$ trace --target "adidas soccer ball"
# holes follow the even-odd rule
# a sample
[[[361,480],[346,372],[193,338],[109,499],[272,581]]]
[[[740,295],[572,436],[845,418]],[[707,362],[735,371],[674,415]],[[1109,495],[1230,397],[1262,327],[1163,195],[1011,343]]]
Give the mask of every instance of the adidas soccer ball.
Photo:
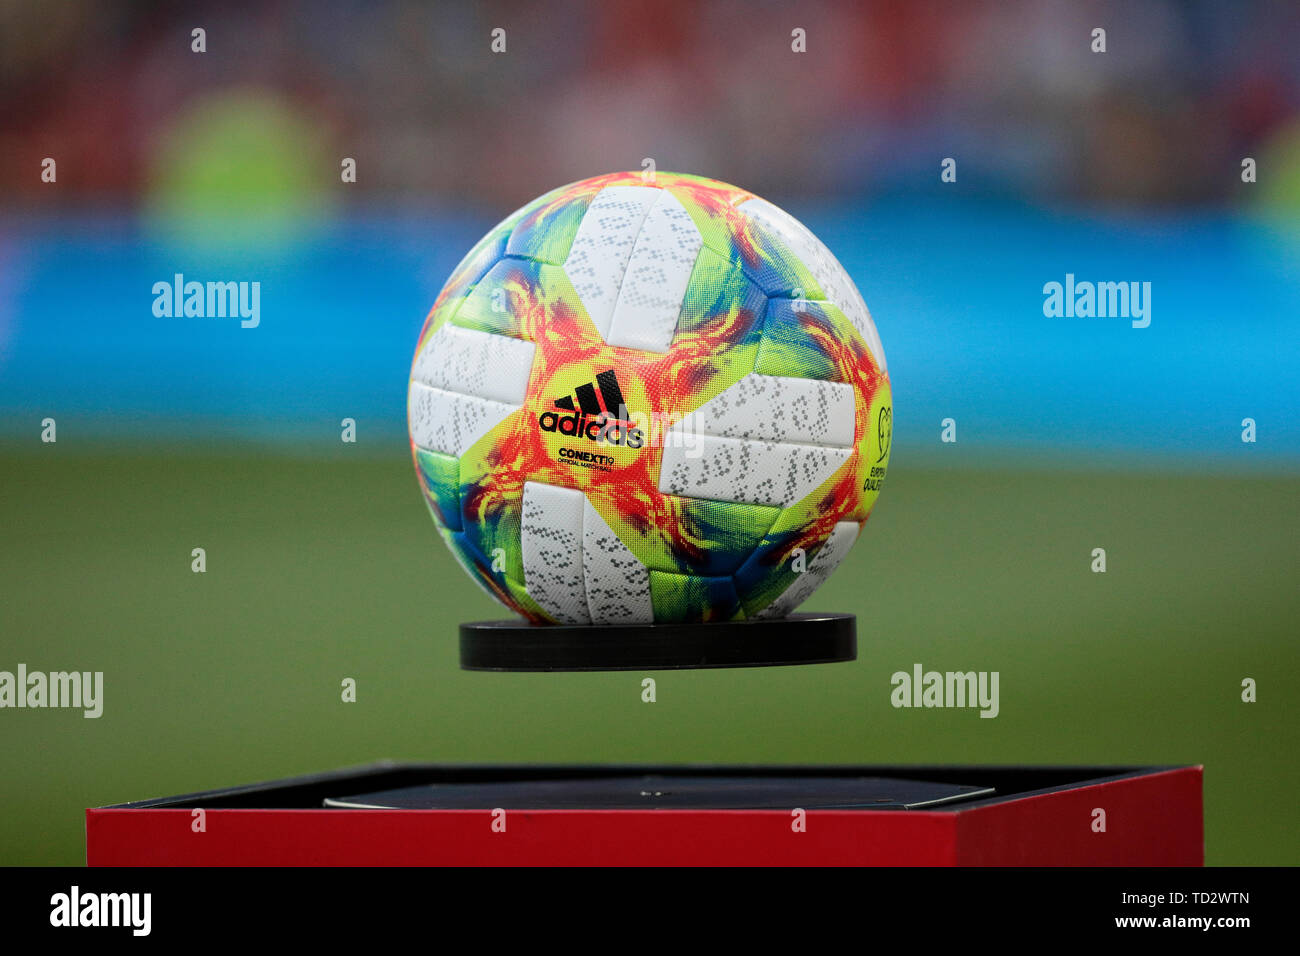
[[[890,387],[879,336],[855,284],[823,244],[789,214],[743,190],[705,178],[660,172],[649,182],[631,172],[595,177],[552,191],[514,213],[483,238],[457,267],[424,321],[407,393],[410,442],[420,485],[442,537],[468,573],[500,602],[534,623],[701,622],[784,616],[805,600],[843,559],[870,513],[888,466],[892,419]]]

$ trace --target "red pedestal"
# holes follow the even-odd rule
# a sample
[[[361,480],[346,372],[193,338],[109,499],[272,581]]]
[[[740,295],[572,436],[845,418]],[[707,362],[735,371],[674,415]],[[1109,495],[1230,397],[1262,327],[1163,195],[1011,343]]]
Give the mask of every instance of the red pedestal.
[[[494,829],[491,810],[369,810],[320,808],[323,798],[439,781],[499,781],[608,772],[610,768],[380,766],[231,789],[87,810],[87,859],[94,866],[223,865],[942,865],[1200,866],[1203,862],[1201,768],[935,768],[931,767],[711,768],[705,773],[806,776],[838,774],[899,777],[994,786],[994,796],[927,810],[808,810],[804,832],[795,832],[789,810],[536,810],[508,808],[504,833]],[[681,768],[619,767],[615,772],[672,774]]]

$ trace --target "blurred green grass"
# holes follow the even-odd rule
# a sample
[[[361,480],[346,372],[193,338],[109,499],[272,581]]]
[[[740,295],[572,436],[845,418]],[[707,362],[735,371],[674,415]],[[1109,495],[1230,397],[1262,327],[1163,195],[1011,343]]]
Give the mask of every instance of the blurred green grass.
[[[91,721],[72,711],[0,710],[0,863],[71,864],[84,861],[83,808],[367,762],[380,757],[467,762],[638,762],[1204,764],[1207,863],[1300,864],[1294,807],[1300,722],[1295,703],[1299,476],[1182,474],[894,464],[877,510],[855,550],[808,607],[859,615],[859,661],[818,667],[659,673],[657,704],[640,702],[640,674],[522,675],[463,673],[457,668],[456,623],[503,615],[464,575],[435,537],[400,442],[384,458],[287,458],[188,448],[78,449],[66,440],[52,447],[0,447],[0,668],[104,670],[105,714]],[[894,710],[889,675],[918,661],[927,668],[1000,671],[1001,715],[990,721],[969,710]],[[1089,572],[1092,548],[1107,548],[1108,573]],[[1258,680],[1259,702],[1240,702],[1240,681]],[[341,703],[340,681],[357,679],[358,702]],[[189,570],[194,547],[207,549],[207,573]]]

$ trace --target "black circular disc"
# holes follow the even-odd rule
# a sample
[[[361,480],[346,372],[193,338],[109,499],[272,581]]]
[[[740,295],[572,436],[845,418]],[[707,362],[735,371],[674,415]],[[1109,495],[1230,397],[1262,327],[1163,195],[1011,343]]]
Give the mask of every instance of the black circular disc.
[[[464,623],[459,626],[461,669],[504,671],[602,671],[749,667],[840,662],[856,660],[856,618],[849,614],[795,614],[783,619],[684,624],[571,625],[532,625],[516,620]]]

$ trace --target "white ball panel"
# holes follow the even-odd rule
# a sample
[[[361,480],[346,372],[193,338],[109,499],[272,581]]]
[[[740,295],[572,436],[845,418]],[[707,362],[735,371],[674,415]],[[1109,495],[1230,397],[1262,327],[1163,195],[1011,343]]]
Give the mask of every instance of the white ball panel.
[[[628,264],[646,215],[662,193],[658,188],[645,186],[608,186],[601,190],[590,203],[576,233],[563,269],[602,339],[607,337]]]
[[[663,493],[699,498],[785,507],[803,498],[826,480],[850,458],[851,449],[802,444],[766,442],[695,434],[689,437],[691,447],[687,447],[677,425],[666,436],[658,488]]]
[[[684,418],[679,427],[685,432],[724,437],[845,447],[852,446],[856,421],[854,391],[852,385],[809,379],[773,376],[751,373]]]
[[[432,387],[418,382],[412,382],[408,394],[408,418],[411,437],[418,447],[459,457],[484,435],[506,418],[518,410],[520,406],[471,395],[465,395]]]
[[[582,564],[589,616],[592,624],[650,623],[654,617],[648,570],[617,536],[594,507],[584,498]]]
[[[428,339],[413,365],[412,380],[444,391],[480,397],[518,406],[524,402],[535,351],[534,343],[507,336],[443,323]]]
[[[583,526],[585,497],[580,491],[527,481],[524,485],[521,534],[521,549],[526,591],[542,609],[560,623],[590,624],[583,570]]]
[[[684,296],[704,241],[691,216],[671,192],[661,189],[659,199],[645,217],[630,259],[606,340],[611,345],[661,353],[668,351],[676,330]]]

